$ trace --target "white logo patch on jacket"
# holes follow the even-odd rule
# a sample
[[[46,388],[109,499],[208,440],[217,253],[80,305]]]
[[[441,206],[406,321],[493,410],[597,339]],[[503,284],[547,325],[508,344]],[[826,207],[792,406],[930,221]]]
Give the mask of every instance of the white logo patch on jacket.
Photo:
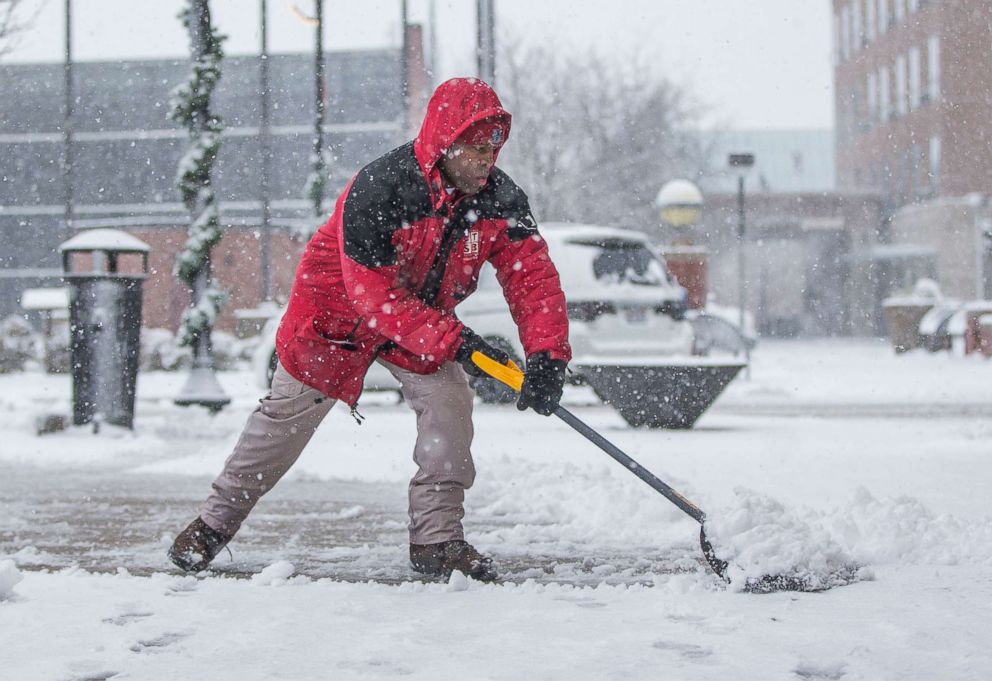
[[[465,243],[463,253],[464,256],[474,258],[478,258],[480,250],[480,231],[477,230],[473,230],[468,232]]]

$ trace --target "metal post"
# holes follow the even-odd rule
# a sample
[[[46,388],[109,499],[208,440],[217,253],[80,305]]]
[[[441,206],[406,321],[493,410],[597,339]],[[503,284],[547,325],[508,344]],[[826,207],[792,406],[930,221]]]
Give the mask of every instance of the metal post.
[[[400,78],[401,98],[403,110],[402,119],[405,137],[413,130],[413,121],[411,116],[410,89],[410,76],[408,24],[409,20],[407,0],[402,0],[400,7],[401,14],[400,21],[401,36],[400,57]]]
[[[195,333],[192,343],[192,366],[186,381],[173,403],[179,406],[197,405],[206,407],[212,414],[218,412],[232,400],[225,394],[216,376],[211,337],[212,324]],[[194,63],[210,51],[211,25],[209,0],[196,0],[191,3],[189,16]],[[191,284],[192,300],[196,306],[203,300],[210,286],[211,272],[211,255],[209,251],[205,254],[202,266],[196,273]],[[210,126],[208,105],[205,103],[192,109],[190,126],[191,138],[200,139]],[[190,215],[194,218],[209,208],[200,194]],[[207,177],[207,186],[211,184],[212,178]]]
[[[214,362],[210,330],[209,328],[206,333],[200,332],[196,334],[193,344],[192,374],[209,374],[215,383]],[[206,53],[210,32],[210,18],[207,0],[201,0],[202,5],[194,6],[194,12],[190,19],[192,26],[197,55]],[[192,301],[200,302],[209,287],[211,267],[211,254],[207,253],[202,267],[197,273],[192,285]],[[194,110],[194,125],[198,135],[202,135],[208,123],[206,110]],[[205,209],[199,199],[196,208],[197,213]]]
[[[745,378],[750,380],[750,349],[747,342],[746,329],[746,316],[745,311],[747,299],[746,292],[746,238],[745,215],[745,196],[744,192],[745,180],[743,173],[738,178],[738,276],[739,302],[739,326],[742,337],[745,341],[744,346],[744,352],[746,364],[745,369]]]
[[[728,166],[738,169],[738,231],[737,235],[738,247],[738,287],[739,327],[744,343],[744,352],[747,363],[745,377],[750,378],[750,350],[747,343],[745,323],[746,319],[745,310],[747,300],[746,291],[746,239],[744,194],[745,176],[747,169],[753,166],[755,161],[754,153],[731,153],[728,157]]]
[[[437,25],[436,10],[436,4],[435,0],[430,0],[428,20],[429,28],[429,49],[430,53],[428,65],[431,90],[437,84],[437,61],[436,56],[437,52],[436,29]]]
[[[478,74],[479,78],[495,88],[495,23],[494,0],[477,0],[477,48]]]
[[[72,229],[74,193],[72,168],[73,164],[73,124],[74,102],[73,79],[72,36],[72,15],[71,8],[72,0],[65,0],[65,60],[63,72],[64,80],[63,143],[62,175],[64,195],[64,233],[67,238]]]
[[[270,116],[271,100],[267,43],[267,0],[261,0],[260,92],[260,116],[259,139],[261,155],[261,168],[259,192],[261,203],[261,297],[263,302],[270,302],[273,298],[272,272],[270,187],[271,173],[272,141]]]
[[[738,179],[738,231],[737,235],[738,245],[738,287],[739,309],[739,328],[743,334],[745,330],[745,306],[746,302],[745,287],[745,211],[744,192],[745,180],[742,173]]]
[[[325,63],[323,47],[323,0],[315,0],[315,18],[316,22],[315,49],[315,123],[313,146],[314,165],[313,170],[316,176],[322,178],[325,172],[323,148],[324,150],[323,129],[325,118],[325,99],[326,95],[324,83],[325,73]],[[319,180],[322,188],[319,202],[323,203],[323,181]],[[320,213],[320,207],[315,203],[315,212]]]

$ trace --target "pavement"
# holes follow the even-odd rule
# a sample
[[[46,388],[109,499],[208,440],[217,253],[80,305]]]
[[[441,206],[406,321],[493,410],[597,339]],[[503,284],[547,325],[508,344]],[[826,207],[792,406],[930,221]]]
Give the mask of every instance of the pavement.
[[[123,568],[135,576],[177,571],[165,557],[172,538],[195,516],[199,504],[209,491],[210,478],[169,475],[113,474],[104,469],[91,472],[75,469],[69,475],[51,476],[40,486],[37,471],[0,461],[0,516],[8,521],[0,529],[0,556],[16,554],[18,566],[25,570],[59,570],[76,567],[95,572],[115,572]],[[237,578],[250,577],[275,561],[288,560],[300,575],[344,581],[394,583],[423,580],[407,563],[406,488],[395,484],[339,480],[301,480],[288,476],[259,504],[227,550],[214,561],[209,573]],[[565,556],[530,554],[526,556],[496,556],[504,581],[531,581],[582,584],[650,582],[650,575],[704,567],[701,555],[698,565],[685,564],[686,546],[665,549],[637,546],[626,552],[589,552]],[[471,527],[481,531],[498,530],[499,517],[486,516]]]
[[[691,466],[671,464],[702,488],[717,489],[747,482],[751,457],[768,449],[787,452],[799,435],[804,449],[823,450],[837,465],[849,467],[855,480],[883,493],[903,494],[901,478],[892,476],[890,466],[937,443],[957,464],[965,481],[974,481],[967,471],[980,469],[969,452],[985,440],[992,403],[986,399],[987,378],[974,375],[988,364],[928,356],[894,359],[887,347],[836,342],[773,345],[753,381],[736,381],[707,414],[695,432],[631,431],[591,395],[571,395],[583,416],[608,425],[607,436],[640,443],[664,442],[669,451],[686,451],[705,439],[708,448],[687,459]],[[142,472],[139,464],[122,471],[112,465],[90,465],[65,455],[66,465],[24,466],[24,458],[0,456],[0,556],[14,556],[21,570],[60,570],[77,567],[96,572],[126,571],[139,575],[177,571],[165,557],[173,537],[195,516],[213,478],[203,470]],[[345,581],[394,583],[421,579],[408,566],[405,474],[408,461],[405,446],[393,480],[378,482],[288,474],[254,511],[229,548],[214,561],[212,572],[236,578],[251,576],[276,561],[289,560],[300,574]],[[597,548],[598,541],[558,543],[555,555],[528,544],[488,546],[507,580],[583,584],[651,582],[652,575],[706,569],[693,535],[681,543],[646,544]],[[180,376],[159,376],[140,393],[145,435],[166,452],[221,446],[234,440],[258,390],[247,373],[227,388],[241,401],[218,421],[191,414],[178,419],[171,399]],[[28,419],[50,407],[53,394],[65,394],[65,378],[38,376],[26,396],[14,397],[23,379],[8,375],[0,410],[7,415],[0,446],[56,455],[59,440],[29,436]],[[470,536],[495,537],[518,521],[534,526],[546,521],[542,513],[520,516],[470,510],[465,523]],[[786,489],[801,497],[821,490],[815,476],[797,475],[794,461],[784,455],[774,468],[792,476]],[[120,446],[136,449],[135,459],[154,460],[158,455],[138,436]],[[365,441],[388,447],[385,434],[369,424]],[[864,458],[861,449],[882,446],[889,455]],[[835,445],[821,442],[844,434],[847,440]],[[524,496],[517,504],[526,512],[531,500]],[[386,410],[396,410],[395,399],[384,401]],[[928,486],[917,492],[926,501]]]

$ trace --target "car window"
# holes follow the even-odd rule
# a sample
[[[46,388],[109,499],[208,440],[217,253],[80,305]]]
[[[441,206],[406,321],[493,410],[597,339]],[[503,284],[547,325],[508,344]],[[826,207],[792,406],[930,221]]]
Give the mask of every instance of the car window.
[[[568,241],[570,248],[596,280],[603,284],[630,284],[648,286],[664,286],[670,282],[665,267],[650,251],[644,244],[620,239],[605,239],[593,241]]]

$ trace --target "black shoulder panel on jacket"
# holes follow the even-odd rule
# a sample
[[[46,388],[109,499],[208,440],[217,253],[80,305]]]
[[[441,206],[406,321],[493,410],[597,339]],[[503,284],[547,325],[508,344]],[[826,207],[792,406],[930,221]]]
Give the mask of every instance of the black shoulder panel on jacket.
[[[495,166],[491,171],[489,184],[478,194],[465,200],[466,208],[477,211],[479,218],[504,219],[508,221],[507,235],[513,241],[518,241],[537,233],[537,225],[532,215],[527,196],[521,188],[504,172]]]
[[[412,223],[431,213],[431,204],[425,180],[413,151],[413,143],[410,142],[376,159],[358,173],[344,202],[343,217],[344,251],[349,258],[367,267],[379,267],[396,263],[396,254],[392,240],[394,232],[405,223]]]

